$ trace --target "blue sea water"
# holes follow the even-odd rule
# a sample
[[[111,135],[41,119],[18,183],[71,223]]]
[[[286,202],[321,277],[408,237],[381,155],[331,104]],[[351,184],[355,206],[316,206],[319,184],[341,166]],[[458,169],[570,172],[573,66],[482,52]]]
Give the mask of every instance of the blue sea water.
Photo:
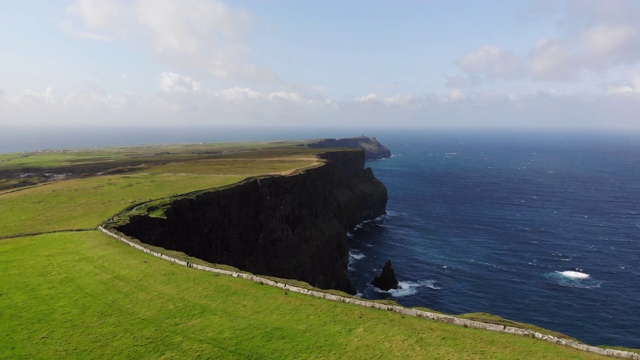
[[[375,299],[391,298],[406,306],[421,306],[448,313],[489,312],[512,320],[530,323],[561,332],[593,345],[613,345],[640,348],[640,135],[620,135],[517,133],[475,133],[416,132],[410,133],[389,133],[377,138],[390,147],[394,157],[367,163],[385,184],[389,192],[388,214],[377,221],[365,223],[351,233],[350,277],[362,297]],[[387,261],[391,260],[402,289],[383,292],[368,284]]]

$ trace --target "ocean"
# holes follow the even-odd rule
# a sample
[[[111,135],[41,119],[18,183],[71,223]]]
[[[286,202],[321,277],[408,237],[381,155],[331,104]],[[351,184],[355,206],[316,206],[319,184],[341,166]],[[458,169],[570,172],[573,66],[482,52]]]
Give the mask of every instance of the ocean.
[[[389,132],[377,138],[394,153],[392,158],[367,163],[388,189],[389,197],[386,216],[362,225],[350,233],[350,277],[361,297],[372,299],[392,299],[406,306],[420,306],[452,314],[484,312],[558,331],[592,345],[610,345],[640,348],[640,135],[545,133],[433,132]],[[368,284],[379,273],[387,259],[391,260],[402,289],[383,292]]]

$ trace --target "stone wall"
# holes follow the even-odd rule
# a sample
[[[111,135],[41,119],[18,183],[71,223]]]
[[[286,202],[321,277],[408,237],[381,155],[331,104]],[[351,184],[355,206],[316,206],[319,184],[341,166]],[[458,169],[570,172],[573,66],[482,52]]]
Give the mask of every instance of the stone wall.
[[[378,303],[356,298],[352,298],[301,288],[251,274],[218,269],[191,263],[164,255],[144,247],[99,226],[98,229],[107,235],[146,253],[180,265],[214,273],[226,275],[280,288],[284,290],[334,301],[399,313],[404,315],[417,317],[466,327],[501,332],[530,337],[581,350],[607,356],[628,359],[640,360],[640,354],[632,352],[597,347],[583,344],[572,340],[564,339],[524,329],[459,318],[452,316],[397,306]]]

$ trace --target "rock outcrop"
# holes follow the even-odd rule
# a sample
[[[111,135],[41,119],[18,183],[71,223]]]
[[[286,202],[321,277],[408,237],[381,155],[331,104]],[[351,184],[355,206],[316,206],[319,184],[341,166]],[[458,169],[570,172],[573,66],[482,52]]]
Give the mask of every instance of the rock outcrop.
[[[362,136],[361,137],[338,139],[322,139],[317,142],[308,144],[309,147],[314,148],[344,148],[363,149],[365,152],[365,160],[372,160],[392,157],[389,149],[378,141],[375,137],[371,138]]]
[[[354,294],[355,290],[350,283],[347,272],[348,260],[348,240],[346,233],[362,222],[385,214],[387,191],[383,184],[375,178],[370,168],[364,169],[365,158],[362,150],[330,151],[320,156],[327,161],[324,165],[294,175],[254,178],[224,189],[206,191],[176,200],[166,209],[164,219],[145,215],[132,216],[127,223],[119,226],[117,230],[148,244],[178,251],[214,263],[227,264],[252,273],[301,280],[323,289],[333,288]]]
[[[395,273],[390,260],[388,260],[385,265],[380,276],[375,276],[371,284],[382,290],[387,291],[391,289],[397,289],[401,288],[398,281],[395,276]]]

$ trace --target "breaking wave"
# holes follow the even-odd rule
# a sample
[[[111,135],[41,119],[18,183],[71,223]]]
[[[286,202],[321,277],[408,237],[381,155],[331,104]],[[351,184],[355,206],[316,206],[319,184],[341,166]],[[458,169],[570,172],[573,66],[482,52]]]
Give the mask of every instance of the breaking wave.
[[[400,281],[399,283],[400,289],[392,289],[388,291],[381,290],[374,287],[377,292],[383,293],[387,293],[391,294],[394,298],[398,298],[403,297],[414,295],[417,293],[420,288],[428,288],[434,290],[438,290],[442,287],[437,286],[435,280],[424,280],[422,281]]]
[[[580,279],[586,279],[590,278],[590,275],[582,272],[576,271],[561,271],[563,272],[558,272],[562,275],[569,278]]]
[[[590,274],[584,272],[580,269],[573,270],[557,271],[545,274],[545,277],[552,280],[559,285],[563,286],[579,288],[599,288],[602,282],[592,278]]]

